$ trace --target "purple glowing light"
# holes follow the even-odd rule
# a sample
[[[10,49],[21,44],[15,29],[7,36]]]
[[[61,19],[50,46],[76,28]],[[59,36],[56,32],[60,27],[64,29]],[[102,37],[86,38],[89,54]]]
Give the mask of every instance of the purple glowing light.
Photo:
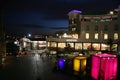
[[[65,60],[61,58],[60,57],[59,61],[58,65],[59,63],[59,68],[62,69],[63,69],[65,64]]]
[[[117,61],[118,61],[116,56],[115,55],[107,54],[96,54],[98,55],[93,55],[92,58],[91,75],[93,79],[94,78],[96,80],[116,80],[117,70]]]
[[[82,11],[77,10],[73,10],[68,13],[69,14],[70,14],[74,12],[76,13],[80,13],[81,15]]]
[[[120,5],[118,5],[119,10],[120,9]]]

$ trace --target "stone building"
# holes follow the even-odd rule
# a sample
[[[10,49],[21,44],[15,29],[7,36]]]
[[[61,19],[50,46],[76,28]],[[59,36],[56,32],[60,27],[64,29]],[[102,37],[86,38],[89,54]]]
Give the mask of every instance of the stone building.
[[[120,6],[118,6],[118,8],[111,11],[106,14],[92,15],[94,14],[86,15],[82,14],[82,11],[77,10],[73,10],[68,13],[68,22],[69,20],[68,32],[64,33],[61,35],[57,34],[58,37],[56,38],[48,38],[47,40],[48,46],[51,50],[64,49],[64,48],[66,44],[70,44],[70,46],[74,49],[72,50],[81,51],[104,51],[106,50],[111,51],[115,51],[115,52],[119,51],[120,33]]]

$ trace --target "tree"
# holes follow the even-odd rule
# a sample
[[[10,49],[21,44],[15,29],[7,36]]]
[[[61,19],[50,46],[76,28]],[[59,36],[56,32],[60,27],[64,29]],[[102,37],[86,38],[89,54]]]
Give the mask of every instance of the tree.
[[[18,47],[15,43],[14,45],[14,42],[9,42],[7,43],[6,44],[6,52],[8,53],[12,53],[12,55],[17,55],[19,51],[19,45]]]

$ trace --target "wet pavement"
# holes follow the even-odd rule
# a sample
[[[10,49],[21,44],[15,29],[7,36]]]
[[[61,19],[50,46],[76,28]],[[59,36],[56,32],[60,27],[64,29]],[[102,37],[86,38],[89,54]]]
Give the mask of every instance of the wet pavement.
[[[86,79],[81,79],[76,76],[73,75],[68,73],[65,73],[61,71],[55,69],[55,67],[54,69],[56,60],[55,56],[52,56],[48,57],[45,55],[39,56],[41,55],[35,54],[37,55],[29,54],[31,55],[26,55],[16,56],[18,57],[14,56],[7,56],[7,57],[0,70],[0,80],[84,80]]]

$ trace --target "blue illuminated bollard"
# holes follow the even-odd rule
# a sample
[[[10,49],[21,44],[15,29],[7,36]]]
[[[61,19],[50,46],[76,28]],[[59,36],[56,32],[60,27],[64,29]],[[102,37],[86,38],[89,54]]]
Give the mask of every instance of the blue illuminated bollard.
[[[58,66],[60,70],[63,70],[65,66],[65,59],[61,58],[58,60]]]

